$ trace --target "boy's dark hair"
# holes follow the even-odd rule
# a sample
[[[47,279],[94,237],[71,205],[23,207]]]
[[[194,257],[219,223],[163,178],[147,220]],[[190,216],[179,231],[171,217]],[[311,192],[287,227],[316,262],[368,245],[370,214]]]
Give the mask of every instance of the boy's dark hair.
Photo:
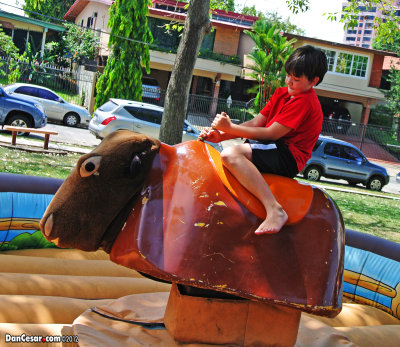
[[[286,73],[294,75],[296,77],[300,77],[304,74],[310,82],[314,80],[315,76],[319,78],[317,85],[322,81],[324,76],[327,71],[327,61],[326,54],[320,50],[320,49],[310,45],[306,45],[298,48],[290,55],[285,64]]]

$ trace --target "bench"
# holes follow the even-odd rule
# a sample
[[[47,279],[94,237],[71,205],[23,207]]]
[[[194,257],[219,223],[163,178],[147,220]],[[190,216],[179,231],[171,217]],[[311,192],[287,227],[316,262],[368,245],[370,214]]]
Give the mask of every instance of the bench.
[[[3,128],[4,130],[13,132],[12,133],[12,139],[11,144],[15,146],[16,144],[16,140],[17,134],[18,132],[37,133],[43,134],[45,135],[43,148],[46,150],[48,149],[48,146],[50,135],[58,135],[58,133],[59,132],[40,129],[24,127],[9,126],[5,125]]]

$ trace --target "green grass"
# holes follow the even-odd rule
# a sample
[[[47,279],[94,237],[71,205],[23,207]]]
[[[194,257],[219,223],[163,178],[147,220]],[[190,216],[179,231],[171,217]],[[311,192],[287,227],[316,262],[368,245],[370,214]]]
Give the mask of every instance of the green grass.
[[[342,213],[346,228],[370,234],[393,241],[400,243],[400,200],[370,196],[361,195],[354,193],[348,193],[337,191],[327,190],[327,192],[335,201]]]
[[[36,176],[44,176],[65,179],[74,167],[81,154],[69,154],[65,155],[36,153],[32,153],[20,150],[0,147],[0,172],[20,174]]]
[[[400,200],[394,199],[400,195],[379,192],[375,193],[362,188],[352,187],[346,185],[342,187],[353,192],[351,193],[332,190],[328,188],[338,188],[338,184],[333,184],[318,182],[336,202],[342,213],[346,228],[370,234],[393,241],[400,243]],[[81,154],[56,155],[52,154],[32,153],[20,150],[0,147],[0,172],[5,172],[38,176],[45,176],[65,179],[74,167]],[[370,193],[370,195],[365,195],[365,193]]]

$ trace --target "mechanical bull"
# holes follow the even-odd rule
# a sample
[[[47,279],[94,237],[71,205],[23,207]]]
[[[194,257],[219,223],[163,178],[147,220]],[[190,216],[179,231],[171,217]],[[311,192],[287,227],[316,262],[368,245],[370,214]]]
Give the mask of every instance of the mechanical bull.
[[[334,202],[323,191],[311,186],[301,184],[294,180],[272,175],[264,175],[277,199],[289,215],[289,220],[279,233],[271,235],[255,235],[254,231],[265,216],[265,211],[260,202],[240,185],[234,177],[223,168],[218,152],[204,142],[194,141],[168,146],[146,136],[123,130],[119,130],[106,137],[98,147],[78,161],[77,165],[55,195],[41,221],[41,228],[46,238],[61,247],[70,247],[91,251],[103,248],[114,262],[142,272],[159,279],[190,286],[218,291],[253,300],[289,306],[319,315],[334,317],[340,312],[344,250],[344,229],[342,217]]]

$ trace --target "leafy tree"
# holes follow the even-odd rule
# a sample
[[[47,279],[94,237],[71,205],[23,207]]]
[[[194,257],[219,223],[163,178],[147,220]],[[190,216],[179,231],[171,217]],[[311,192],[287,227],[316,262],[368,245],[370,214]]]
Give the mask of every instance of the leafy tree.
[[[211,25],[209,16],[210,4],[210,0],[191,0],[189,5],[184,27],[183,34],[179,44],[174,66],[168,86],[164,108],[164,113],[160,130],[160,140],[171,145],[181,142],[182,138],[182,131],[187,109],[189,90],[196,60],[204,35],[211,30]]]
[[[211,0],[210,3],[210,8],[213,9],[219,9],[227,11],[231,11],[234,12],[235,10],[235,5],[234,0]]]
[[[65,24],[67,31],[63,33],[62,39],[63,47],[64,51],[68,57],[72,59],[72,61],[81,64],[85,60],[93,60],[97,57],[100,45],[99,41],[99,37],[95,35],[94,31],[89,29],[72,24]]]
[[[75,0],[24,0],[22,7],[25,10],[44,14],[49,17],[57,18],[58,19],[62,19],[68,9],[71,7]],[[45,20],[43,16],[33,13],[27,12],[28,16],[32,18],[40,19],[41,20]],[[54,20],[49,20],[57,23],[60,21]]]
[[[7,83],[15,83],[19,79],[21,74],[18,62],[19,58],[18,49],[14,44],[11,36],[5,34],[0,26],[0,55],[7,58],[7,68],[6,73],[3,69],[3,67],[6,63],[2,60],[0,60],[0,76],[7,76]]]
[[[279,16],[277,12],[266,12],[264,13],[256,9],[255,5],[250,7],[246,6],[241,9],[240,13],[254,16],[265,19],[269,22],[274,25],[283,32],[299,34],[300,35],[304,35],[304,30],[295,25],[291,23],[289,17],[284,20]]]
[[[255,105],[258,112],[263,107],[277,88],[284,85],[285,76],[284,65],[286,60],[293,50],[292,45],[296,40],[294,39],[289,41],[280,34],[280,29],[270,23],[264,18],[262,18],[254,23],[251,30],[244,31],[255,41],[255,46],[248,58],[253,59],[254,65],[248,66],[253,70],[250,75],[257,80],[258,84],[255,88],[249,91],[257,93]]]
[[[97,93],[95,107],[98,107],[104,103],[111,97],[137,100],[141,100],[142,94],[142,67],[149,73],[150,71],[149,62],[150,58],[149,53],[149,47],[144,42],[151,43],[153,39],[147,24],[148,5],[152,4],[150,0],[116,0],[111,6],[109,11],[110,15],[108,26],[111,30],[110,33],[109,46],[112,50],[109,56],[103,73],[100,77],[96,85]]]
[[[4,32],[0,25],[0,55],[5,56],[13,55],[17,55],[18,53],[18,48],[14,45],[12,37],[4,33]]]

